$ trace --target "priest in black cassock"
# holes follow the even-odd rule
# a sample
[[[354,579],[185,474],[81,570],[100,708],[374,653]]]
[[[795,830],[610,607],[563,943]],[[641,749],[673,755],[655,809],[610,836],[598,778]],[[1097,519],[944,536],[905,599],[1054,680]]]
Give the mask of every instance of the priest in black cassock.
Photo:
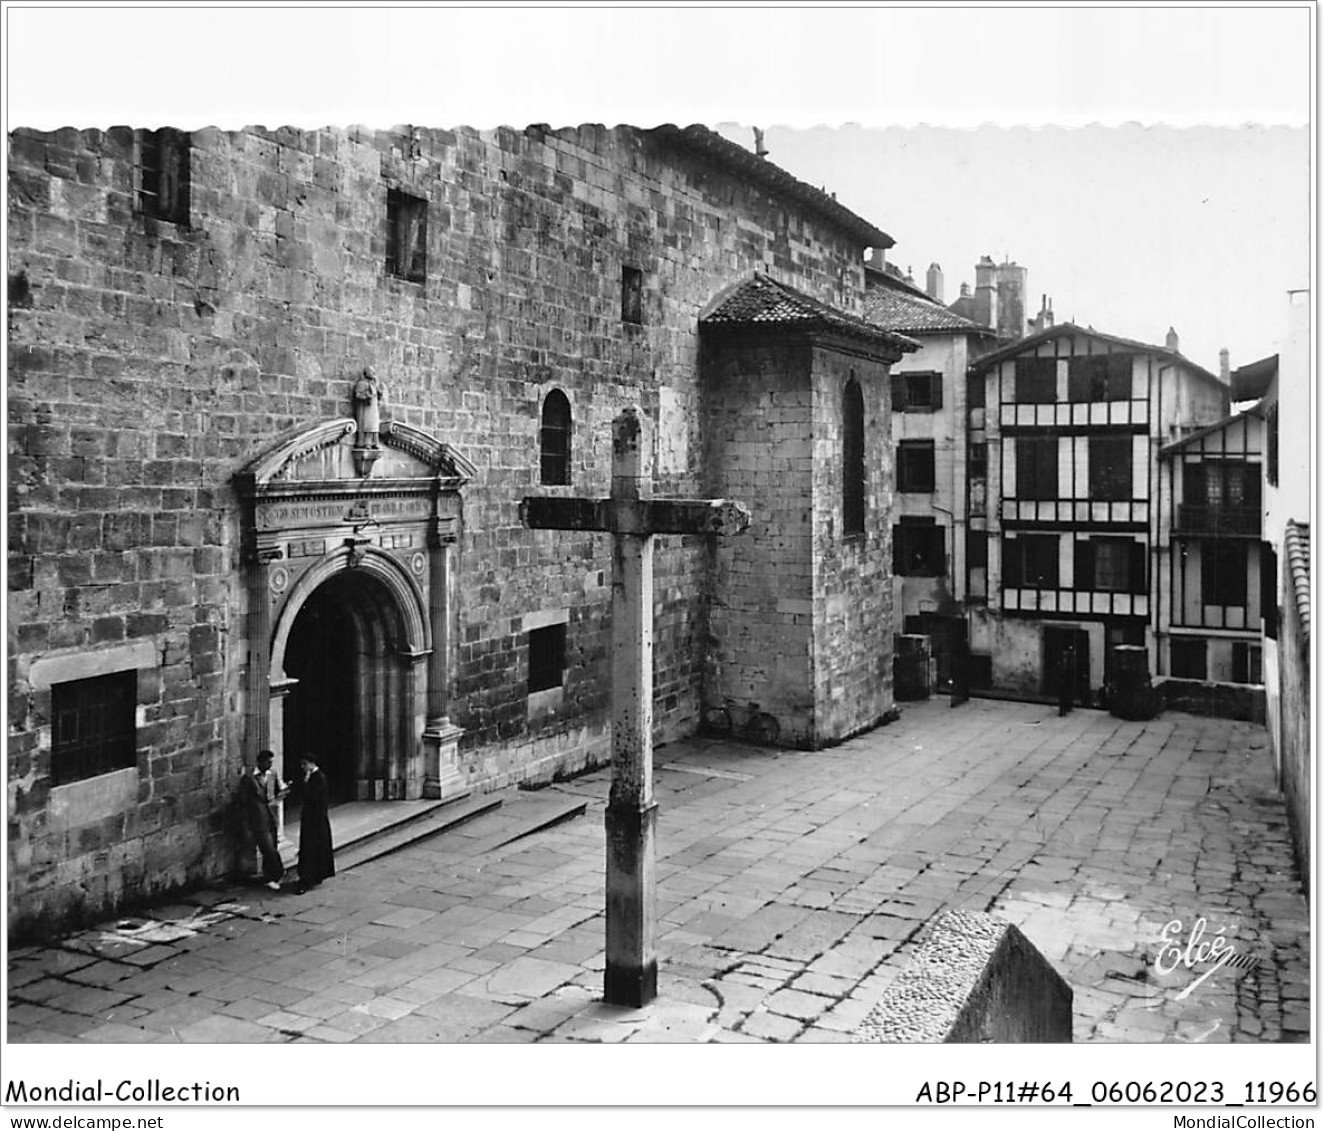
[[[297,893],[301,894],[335,873],[328,808],[328,788],[326,778],[310,753],[300,758],[304,779],[303,799],[300,820]]]

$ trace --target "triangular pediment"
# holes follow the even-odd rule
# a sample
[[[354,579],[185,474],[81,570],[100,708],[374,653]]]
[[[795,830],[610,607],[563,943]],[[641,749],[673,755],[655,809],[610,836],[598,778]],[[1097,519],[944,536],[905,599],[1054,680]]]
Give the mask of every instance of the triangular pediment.
[[[354,418],[344,417],[303,426],[281,435],[239,473],[239,481],[255,491],[279,485],[399,481],[425,482],[451,488],[461,487],[473,477],[476,468],[444,441],[421,429],[395,421],[383,421],[372,459],[365,461]]]

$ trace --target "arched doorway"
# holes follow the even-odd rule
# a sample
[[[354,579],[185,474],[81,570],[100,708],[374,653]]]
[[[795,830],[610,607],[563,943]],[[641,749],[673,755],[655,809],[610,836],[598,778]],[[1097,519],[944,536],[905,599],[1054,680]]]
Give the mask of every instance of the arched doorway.
[[[311,751],[326,775],[332,802],[400,795],[400,785],[414,744],[414,683],[405,624],[394,595],[381,579],[364,570],[346,570],[332,574],[311,592],[295,614],[284,649],[283,668],[290,687],[283,698],[284,771],[288,779],[297,782],[300,756]]]

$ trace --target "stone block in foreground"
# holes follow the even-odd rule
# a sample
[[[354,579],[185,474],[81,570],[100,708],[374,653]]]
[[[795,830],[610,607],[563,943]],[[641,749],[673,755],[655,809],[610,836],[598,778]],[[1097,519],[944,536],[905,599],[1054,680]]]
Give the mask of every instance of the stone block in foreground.
[[[1072,989],[1017,927],[982,912],[954,911],[939,918],[907,968],[888,989],[853,1037],[858,1042],[907,1043],[965,1043],[1070,1042],[1072,1038]]]

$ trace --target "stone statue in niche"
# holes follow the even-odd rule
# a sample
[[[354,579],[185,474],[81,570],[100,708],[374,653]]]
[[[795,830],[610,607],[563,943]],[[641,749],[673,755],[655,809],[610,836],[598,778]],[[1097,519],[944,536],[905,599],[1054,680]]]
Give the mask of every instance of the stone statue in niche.
[[[357,431],[356,446],[362,448],[379,448],[380,408],[385,400],[385,388],[370,368],[365,368],[353,387],[353,400]]]
[[[355,441],[352,449],[356,472],[361,477],[370,476],[374,462],[383,454],[379,440],[381,417],[380,411],[385,399],[385,388],[370,368],[365,368],[352,388],[352,404],[356,425]]]

